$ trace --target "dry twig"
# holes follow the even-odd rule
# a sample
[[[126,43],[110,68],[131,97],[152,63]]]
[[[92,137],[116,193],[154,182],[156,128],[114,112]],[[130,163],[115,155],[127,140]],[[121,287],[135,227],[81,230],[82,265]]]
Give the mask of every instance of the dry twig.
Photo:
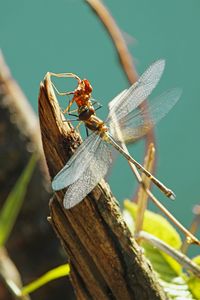
[[[103,5],[102,1],[96,0],[86,0],[86,1],[91,7],[97,15],[101,21],[105,28],[109,34],[117,51],[122,67],[128,80],[131,84],[135,83],[137,81],[138,77],[133,61],[133,59],[127,47],[126,43],[120,30],[115,21],[104,4]],[[150,143],[156,144],[155,143],[155,138],[153,130],[150,130],[146,136],[146,152],[148,151],[148,147]],[[141,107],[147,106],[147,102],[143,102],[143,104],[139,107],[143,108]],[[153,168],[154,170],[154,165]]]

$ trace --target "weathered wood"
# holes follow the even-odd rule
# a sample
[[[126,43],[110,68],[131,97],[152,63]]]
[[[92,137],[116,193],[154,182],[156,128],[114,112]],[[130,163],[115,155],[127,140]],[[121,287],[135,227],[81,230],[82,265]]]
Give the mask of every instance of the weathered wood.
[[[78,299],[143,299],[167,299],[159,285],[156,277],[151,267],[146,260],[127,227],[120,212],[119,207],[107,184],[102,180],[98,185],[80,204],[69,210],[65,210],[62,204],[62,200],[64,195],[64,191],[57,192],[50,203],[51,223],[68,255],[71,267],[71,280],[75,290]],[[53,178],[70,157],[79,145],[81,141],[79,136],[67,122],[63,122],[59,106],[50,82],[49,73],[41,84],[39,98],[39,114],[43,146],[45,155],[51,178]]]

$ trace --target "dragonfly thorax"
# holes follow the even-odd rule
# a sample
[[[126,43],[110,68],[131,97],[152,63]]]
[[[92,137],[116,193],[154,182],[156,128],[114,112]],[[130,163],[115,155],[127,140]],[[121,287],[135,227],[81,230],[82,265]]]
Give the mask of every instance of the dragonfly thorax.
[[[80,106],[78,109],[79,120],[84,121],[88,120],[94,113],[95,115],[95,111],[92,105],[83,105],[85,106]]]

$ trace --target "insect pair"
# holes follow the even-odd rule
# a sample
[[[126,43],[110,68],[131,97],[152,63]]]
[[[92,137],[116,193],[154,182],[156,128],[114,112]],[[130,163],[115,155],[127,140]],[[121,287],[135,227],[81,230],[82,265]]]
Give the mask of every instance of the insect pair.
[[[88,80],[85,79],[81,80],[77,75],[70,73],[57,74],[51,73],[52,76],[61,77],[72,77],[76,79],[78,83],[77,87],[73,92],[59,93],[61,95],[73,95],[72,99],[64,112],[68,112],[75,101],[77,105],[78,120],[84,122],[86,128],[93,131],[84,141],[67,163],[54,178],[52,182],[52,187],[55,192],[69,186],[64,198],[64,208],[70,209],[84,199],[106,174],[112,161],[112,151],[111,146],[125,157],[128,161],[132,163],[142,172],[167,196],[173,200],[175,197],[174,193],[150,173],[145,168],[126,152],[123,149],[120,144],[132,140],[136,140],[145,135],[174,105],[180,97],[181,93],[181,89],[171,89],[155,99],[147,107],[139,108],[142,103],[151,93],[158,83],[164,70],[165,64],[165,60],[158,60],[149,67],[138,80],[129,88],[123,91],[112,100],[109,104],[109,113],[105,122],[97,117],[93,103],[91,99],[92,88]]]

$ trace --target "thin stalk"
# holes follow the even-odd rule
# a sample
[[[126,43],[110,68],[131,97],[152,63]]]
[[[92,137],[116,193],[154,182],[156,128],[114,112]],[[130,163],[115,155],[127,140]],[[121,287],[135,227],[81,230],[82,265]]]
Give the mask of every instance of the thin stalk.
[[[132,84],[136,82],[138,78],[138,74],[137,73],[133,62],[133,58],[129,51],[123,36],[118,26],[110,13],[106,7],[101,1],[97,0],[86,0],[86,1],[91,7],[99,18],[105,27],[105,28],[110,36],[116,49],[122,66],[126,76],[131,85]],[[147,153],[148,146],[152,141],[155,145],[155,139],[154,132],[155,131],[151,130],[147,133],[146,138],[146,148],[145,152]],[[144,101],[142,105],[138,106],[141,108],[148,106],[147,101]],[[155,166],[153,166],[154,170]]]
[[[200,246],[200,241],[188,230],[168,211],[152,193],[149,189],[145,184],[141,176],[136,167],[132,162],[128,160],[128,163],[131,169],[139,183],[140,185],[141,183],[142,187],[146,193],[157,207],[177,226],[186,236],[188,244],[189,243],[194,243]],[[130,156],[130,154],[125,143],[124,143],[122,134],[115,115],[113,113],[112,119],[113,117],[113,124],[115,124],[115,127],[116,133],[120,142],[120,145],[123,150],[127,155],[128,156]]]
[[[135,234],[142,230],[144,219],[144,214],[147,207],[148,195],[143,187],[144,186],[140,186],[138,191],[137,202],[137,212],[135,224]],[[155,159],[155,148],[152,142],[150,145],[149,143],[149,148],[147,154],[145,158],[144,164],[144,168],[148,170],[150,172],[152,172],[154,159]],[[141,177],[146,188],[149,189],[150,187],[151,182],[150,179],[143,174],[142,173]]]
[[[193,220],[189,229],[189,231],[193,234],[195,234],[197,231],[199,227],[200,223],[200,205],[195,205],[194,209],[193,207],[193,212],[195,215],[195,216]],[[187,239],[185,239],[182,245],[181,249],[184,254],[186,254],[188,250],[189,246],[188,241],[187,243]]]
[[[200,277],[200,267],[185,255],[179,251],[173,248],[169,245],[167,244],[163,241],[153,235],[150,234],[144,231],[140,231],[137,235],[140,239],[143,239],[160,250],[171,256],[174,259],[186,269],[191,271],[195,276]]]

